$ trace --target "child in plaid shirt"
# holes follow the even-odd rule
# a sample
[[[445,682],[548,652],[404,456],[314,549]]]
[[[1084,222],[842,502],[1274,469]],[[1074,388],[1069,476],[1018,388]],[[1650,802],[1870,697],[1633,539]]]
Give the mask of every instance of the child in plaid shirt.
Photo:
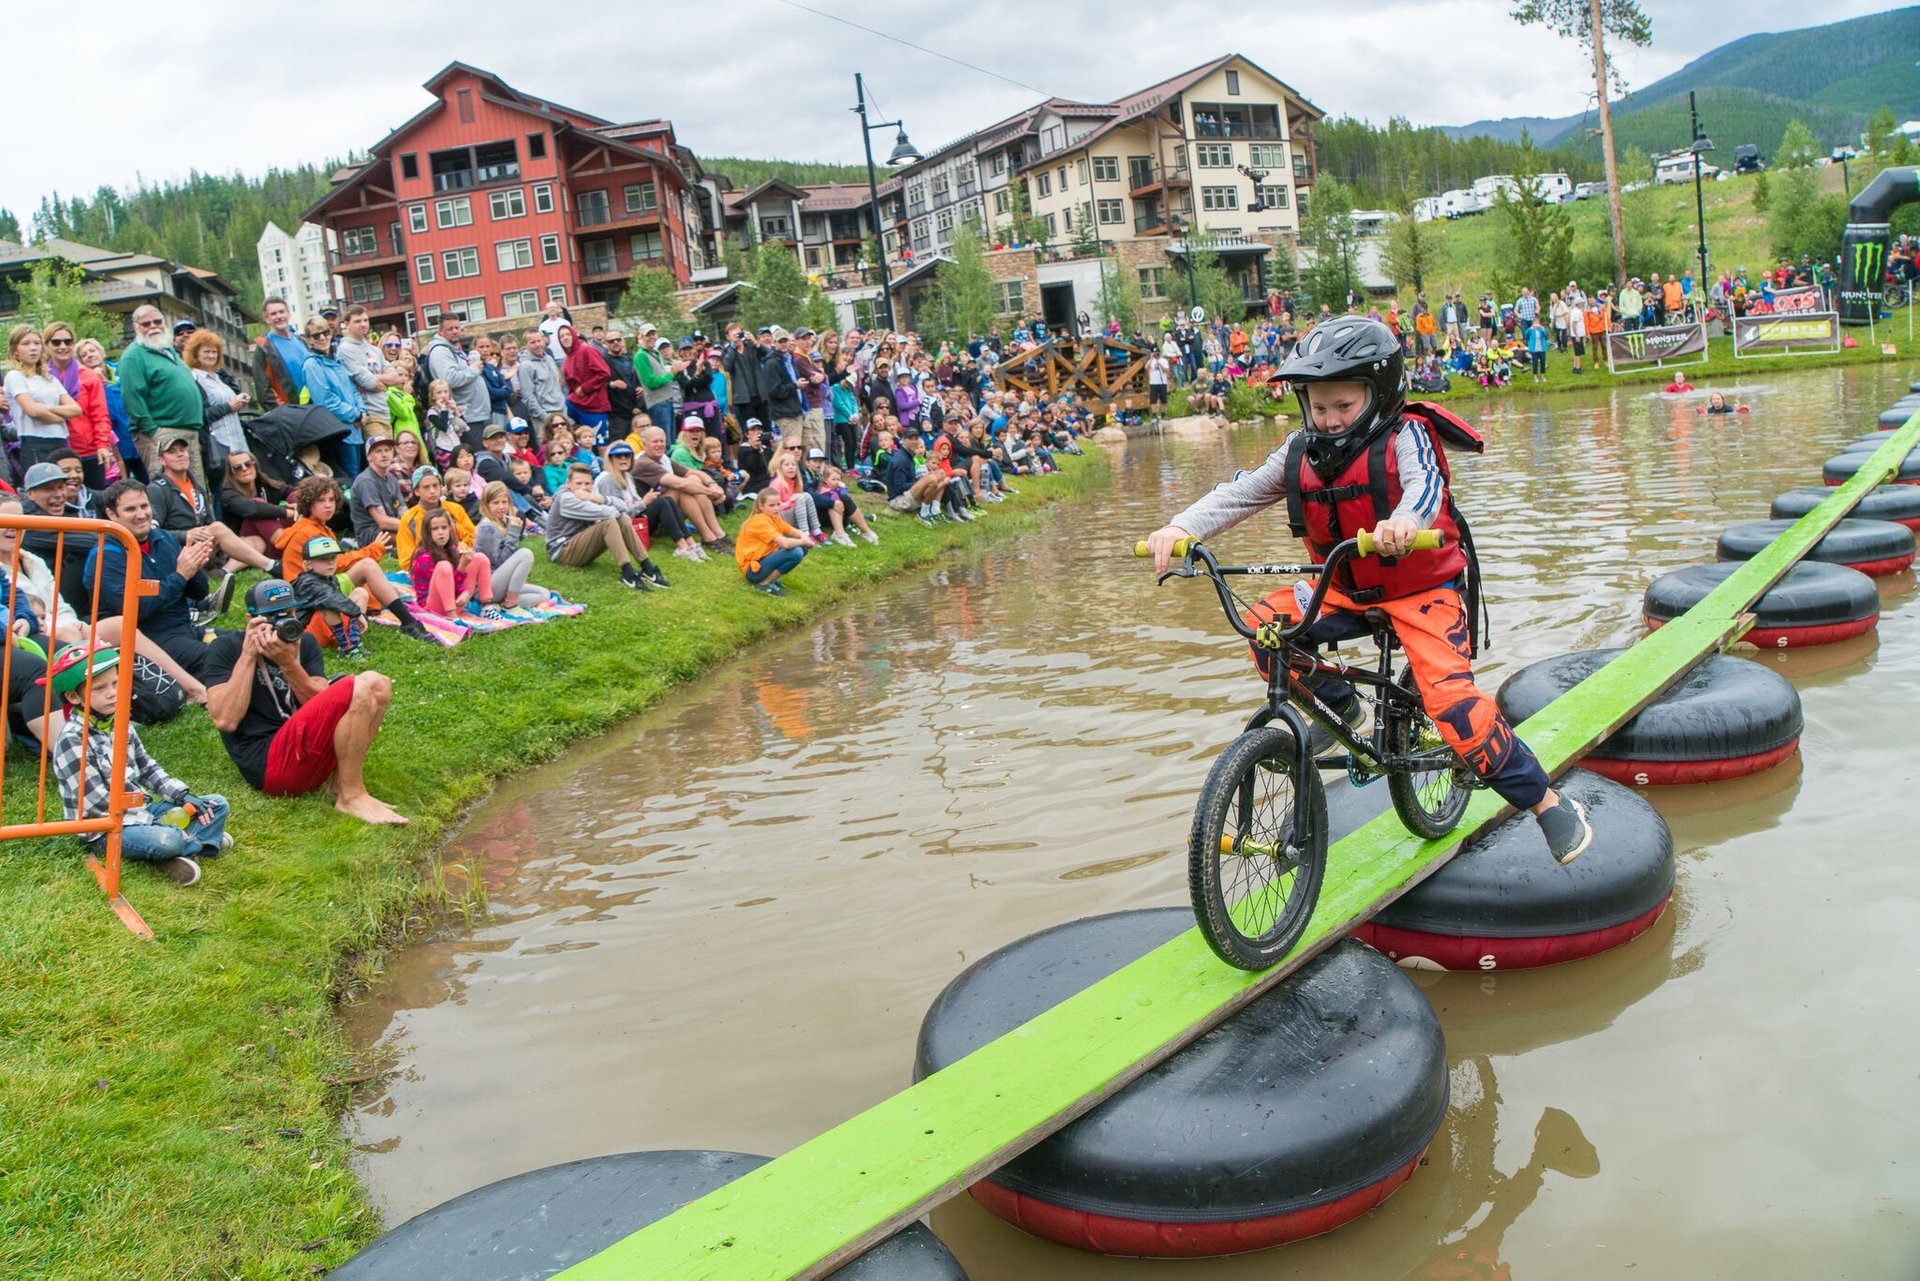
[[[51,761],[66,820],[107,815],[114,785],[145,792],[149,800],[124,812],[121,845],[124,859],[150,862],[183,887],[197,883],[201,875],[197,857],[216,856],[232,848],[232,839],[223,832],[230,806],[222,795],[194,795],[186,783],[170,775],[147,753],[133,724],[128,724],[124,778],[116,781],[111,775],[115,683],[110,677],[121,659],[116,648],[75,644],[60,651],[45,678],[68,711],[67,721],[54,744]],[[103,833],[88,833],[81,838],[96,850],[104,841]]]

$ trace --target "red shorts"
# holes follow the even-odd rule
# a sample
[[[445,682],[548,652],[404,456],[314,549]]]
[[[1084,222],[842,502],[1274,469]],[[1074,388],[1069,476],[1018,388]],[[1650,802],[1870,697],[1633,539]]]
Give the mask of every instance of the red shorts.
[[[351,674],[333,682],[324,692],[302,705],[274,736],[269,747],[263,790],[269,796],[297,796],[315,791],[336,771],[337,763],[333,742],[335,730],[350,706],[356,680]]]

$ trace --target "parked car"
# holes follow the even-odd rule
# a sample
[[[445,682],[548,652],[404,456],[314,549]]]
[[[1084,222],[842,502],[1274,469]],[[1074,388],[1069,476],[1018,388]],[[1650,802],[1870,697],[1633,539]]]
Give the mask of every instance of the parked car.
[[[1756,144],[1741,144],[1735,148],[1735,171],[1742,174],[1763,171],[1766,167],[1765,161],[1760,155]]]

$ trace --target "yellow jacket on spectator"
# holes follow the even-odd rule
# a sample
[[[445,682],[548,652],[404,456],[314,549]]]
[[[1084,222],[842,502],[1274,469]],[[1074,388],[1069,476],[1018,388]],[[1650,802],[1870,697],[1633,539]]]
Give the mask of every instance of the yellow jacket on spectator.
[[[395,551],[400,565],[409,566],[420,543],[426,511],[423,507],[416,505],[411,507],[402,515],[398,529],[395,534]],[[453,522],[456,540],[469,546],[473,543],[475,532],[471,518],[459,504],[443,498],[440,508],[448,513]]]

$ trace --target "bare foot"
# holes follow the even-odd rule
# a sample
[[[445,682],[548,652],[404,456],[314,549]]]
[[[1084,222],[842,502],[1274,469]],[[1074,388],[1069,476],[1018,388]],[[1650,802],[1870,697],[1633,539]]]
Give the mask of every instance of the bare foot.
[[[364,793],[351,799],[343,798],[335,801],[336,810],[365,822],[377,825],[407,825],[409,820],[385,803],[370,795]]]

